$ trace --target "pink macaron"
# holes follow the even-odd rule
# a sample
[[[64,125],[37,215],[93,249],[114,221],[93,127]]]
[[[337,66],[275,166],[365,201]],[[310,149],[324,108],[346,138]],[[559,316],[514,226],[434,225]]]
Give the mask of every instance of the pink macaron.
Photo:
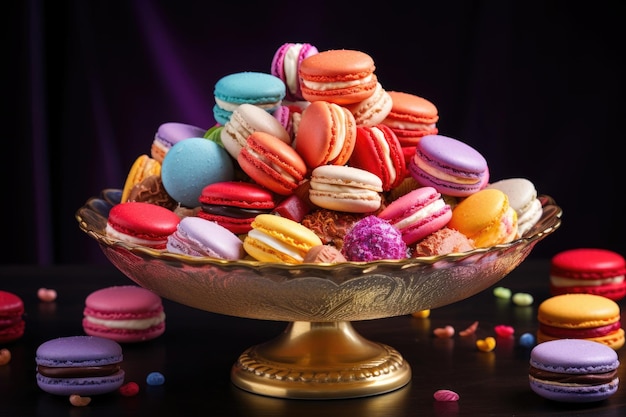
[[[153,339],[163,334],[165,330],[165,315],[161,297],[149,290],[138,286],[127,285],[103,288],[93,292],[86,297],[82,323],[83,329],[87,335],[105,338],[122,343],[141,342]]]
[[[387,220],[402,233],[403,240],[410,245],[420,240],[442,228],[449,222],[452,216],[452,209],[443,199],[441,194],[437,190],[432,187],[422,187],[411,191],[390,203],[387,207],[377,215],[381,218]]]
[[[410,175],[421,185],[433,187],[442,194],[457,197],[466,197],[482,189],[487,185],[489,178],[489,172],[486,159],[474,148],[468,144],[457,139],[441,135],[425,135],[418,143],[415,150],[415,155],[410,159],[409,166]]]
[[[177,214],[161,206],[144,202],[128,202],[113,206],[109,213],[105,232],[108,237],[129,243],[148,247],[156,249],[164,249],[168,236],[175,231],[180,219]]]
[[[300,101],[304,100],[301,89],[300,80],[298,73],[301,62],[306,58],[318,53],[318,49],[314,45],[307,43],[293,43],[289,42],[281,45],[276,51],[273,57],[270,70],[272,75],[276,76],[284,82],[286,87],[286,91],[285,100],[290,101]]]

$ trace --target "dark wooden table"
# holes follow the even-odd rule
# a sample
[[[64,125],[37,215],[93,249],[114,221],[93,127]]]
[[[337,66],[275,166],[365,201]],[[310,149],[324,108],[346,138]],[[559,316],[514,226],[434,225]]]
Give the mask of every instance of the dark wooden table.
[[[17,293],[25,302],[26,332],[20,340],[3,346],[12,352],[12,360],[8,365],[0,366],[0,416],[20,417],[25,416],[91,416],[313,416],[317,417],[348,416],[362,417],[429,416],[529,416],[548,415],[587,416],[626,416],[626,364],[620,367],[619,375],[623,383],[615,395],[603,402],[591,404],[562,404],[543,399],[529,389],[527,377],[529,350],[518,344],[520,334],[536,332],[536,308],[548,296],[548,261],[528,259],[514,271],[497,284],[518,292],[530,293],[535,299],[533,306],[521,307],[493,296],[492,288],[460,302],[433,310],[427,320],[404,316],[352,323],[354,327],[363,337],[395,347],[412,366],[413,380],[405,387],[387,394],[357,399],[327,400],[289,400],[266,397],[242,391],[230,382],[230,370],[239,355],[248,347],[270,340],[285,330],[287,323],[255,320],[220,315],[195,309],[164,299],[167,328],[164,335],[149,342],[123,346],[126,381],[136,381],[140,387],[139,395],[124,398],[118,392],[94,397],[88,407],[73,407],[66,397],[53,396],[42,391],[36,386],[34,354],[38,345],[51,338],[84,334],[81,325],[84,299],[91,291],[108,286],[134,283],[111,266],[0,266],[0,289]],[[515,327],[515,336],[508,339],[498,338],[495,351],[482,353],[475,346],[475,340],[495,335],[494,328],[498,323]],[[459,332],[475,321],[480,322],[476,334],[471,337],[436,338],[432,333],[435,328],[451,325]],[[434,402],[433,394],[437,389],[451,389],[460,395],[459,402]],[[56,289],[59,298],[53,303],[40,302],[36,294],[39,287]],[[162,372],[166,379],[163,386],[148,386],[145,378],[152,371]]]

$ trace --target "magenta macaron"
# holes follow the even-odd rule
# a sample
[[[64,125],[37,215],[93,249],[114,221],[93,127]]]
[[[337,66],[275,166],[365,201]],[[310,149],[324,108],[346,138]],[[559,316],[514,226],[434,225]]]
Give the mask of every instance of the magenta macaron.
[[[276,76],[284,82],[286,89],[285,99],[289,101],[303,101],[298,72],[301,63],[305,58],[318,53],[318,49],[314,45],[307,43],[293,43],[289,42],[281,45],[276,51],[273,57],[270,70],[272,75]]]
[[[149,290],[139,286],[127,285],[103,288],[93,292],[86,297],[82,323],[83,329],[87,335],[101,337],[123,343],[148,341],[163,334],[165,330],[165,315],[161,297]]]
[[[489,178],[489,172],[486,160],[478,151],[466,143],[454,138],[441,135],[426,135],[420,139],[416,147],[414,156],[409,162],[409,170],[412,177],[422,186],[431,186],[443,194],[456,197],[466,197],[478,191],[487,185]]]
[[[452,216],[452,210],[449,204],[444,201],[441,194],[434,187],[420,187],[400,197],[392,202],[383,210],[377,215],[381,218],[387,220],[402,233],[403,240],[409,245],[414,243],[445,226],[450,220]]]

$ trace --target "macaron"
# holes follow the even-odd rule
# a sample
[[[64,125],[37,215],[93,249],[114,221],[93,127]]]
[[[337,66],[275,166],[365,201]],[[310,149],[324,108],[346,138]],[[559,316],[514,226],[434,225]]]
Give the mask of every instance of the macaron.
[[[23,301],[18,295],[11,292],[0,290],[0,344],[11,342],[20,339],[23,335],[25,330],[24,311],[24,305]]]
[[[463,234],[454,229],[445,226],[440,229],[430,234],[416,243],[412,249],[411,257],[424,257],[444,255],[454,253],[460,253],[469,251],[475,249],[474,242]]]
[[[173,145],[184,139],[198,137],[204,137],[207,130],[197,126],[189,124],[177,122],[167,122],[161,124],[158,128],[153,140],[151,147],[151,157],[160,163],[162,163],[165,155]]]
[[[176,231],[169,236],[166,247],[169,252],[198,257],[209,257],[218,259],[233,260],[237,260],[242,259],[245,255],[241,239],[231,231],[217,223],[200,217],[190,216],[182,219],[178,225]]]
[[[156,249],[164,249],[169,235],[175,231],[180,219],[175,213],[163,207],[143,202],[128,202],[118,204],[112,207],[109,213],[105,230],[107,236],[129,243],[148,247]]]
[[[620,364],[617,354],[614,350],[600,343],[577,339],[563,339],[541,343],[533,348],[530,355],[529,382],[532,391],[544,398],[560,402],[585,403],[605,400],[617,392],[619,385],[618,371]]]
[[[422,137],[429,135],[434,135],[438,133],[437,123],[439,119],[438,109],[432,102],[425,98],[417,95],[398,91],[388,91],[392,104],[391,108],[384,120],[381,123],[390,127],[396,135],[403,149],[407,164],[415,153],[415,147]]]
[[[365,170],[376,174],[382,181],[384,191],[388,191],[396,187],[403,181],[407,174],[405,161],[401,146],[396,136],[391,129],[387,126],[381,124],[374,126],[361,126],[357,127],[356,136],[356,144],[347,165]]]
[[[233,180],[235,175],[233,159],[223,147],[212,141],[202,138],[189,138],[176,143],[166,155],[163,161],[161,169],[162,182],[168,194],[183,206],[190,208],[194,208],[200,205],[198,200],[203,188],[210,183]]]
[[[288,42],[282,44],[276,51],[273,56],[271,64],[270,73],[283,81],[285,85],[286,89],[285,99],[289,101],[299,101],[304,100],[301,90],[300,83],[300,79],[298,73],[301,62],[306,58],[319,52],[316,46],[309,43],[296,43]]]
[[[624,345],[624,331],[621,327],[620,318],[620,307],[615,301],[599,295],[578,293],[580,294],[564,294],[550,297],[541,303],[538,308],[537,315],[539,326],[537,333],[537,343],[560,339],[584,339],[604,344],[616,350]]]
[[[257,106],[250,104],[244,103],[234,110],[229,120],[221,131],[220,136],[221,141],[224,147],[233,158],[237,159],[239,153],[246,143],[247,137],[255,131],[259,131],[268,133],[278,138],[287,144],[291,144],[291,137],[283,125],[271,114]]]
[[[286,94],[286,89],[285,85],[281,79],[269,73],[248,71],[229,74],[219,79],[214,86],[214,94],[215,104],[213,108],[213,115],[216,122],[223,125],[229,120],[234,110],[240,105],[246,103],[257,106],[270,113],[272,113],[282,102]]]
[[[389,223],[389,222],[374,215],[368,215],[355,223],[347,232],[343,240],[343,244],[341,252],[347,260],[357,262],[367,262],[387,259],[392,260],[403,259],[407,258],[408,249],[400,231]]]
[[[375,64],[371,56],[361,51],[342,49],[322,51],[308,57],[301,62],[299,69],[302,97],[306,100],[312,102],[321,100],[342,105],[356,103],[366,99],[374,93],[378,81],[375,72]]]
[[[372,95],[369,97],[359,102],[351,104],[346,104],[345,106],[353,115],[357,126],[374,126],[382,123],[391,111],[393,103],[390,95],[382,86],[378,81]]]
[[[307,173],[307,166],[303,159],[291,146],[269,133],[257,131],[248,136],[245,147],[240,151],[237,161],[244,172],[256,183],[280,195],[291,195]]]
[[[329,164],[336,165],[343,165],[347,163],[355,147],[356,141],[356,124],[353,115],[344,107],[334,103],[322,101],[317,101],[310,104],[302,113],[295,140],[295,149],[311,170],[321,165]]]
[[[537,191],[533,183],[529,180],[525,178],[507,178],[489,184],[486,188],[495,188],[504,192],[508,197],[510,206],[516,211],[518,220],[518,233],[521,237],[528,232],[540,219],[543,213],[541,201],[537,197]]]
[[[86,296],[82,322],[83,330],[87,335],[105,338],[121,343],[127,343],[142,342],[154,339],[163,334],[165,330],[165,315],[161,297],[149,290],[142,287],[131,285],[106,287],[95,291]]]
[[[447,225],[452,216],[452,210],[450,206],[444,202],[442,196],[438,191],[431,187],[421,187],[409,192],[388,204],[377,216],[386,220],[402,233],[402,237],[406,244],[410,245],[422,239]]]
[[[511,242],[517,237],[517,214],[509,205],[507,196],[502,191],[495,189],[484,189],[465,198],[455,205],[452,211],[452,216],[447,226],[459,231],[474,241],[475,247],[480,248]]]
[[[125,372],[122,368],[123,354],[120,344],[110,339],[92,336],[69,336],[49,340],[43,343],[37,348],[35,357],[37,385],[44,391],[55,395],[77,395],[86,396],[104,394],[116,391],[124,384]]]
[[[173,211],[178,207],[178,203],[168,194],[163,185],[161,175],[151,175],[144,178],[138,183],[131,188],[127,198],[127,202],[144,202],[161,206]]]
[[[626,294],[626,261],[621,254],[607,249],[597,248],[577,248],[562,251],[553,256],[551,260],[549,278],[551,295],[558,295],[568,293],[585,293],[603,296],[616,301],[621,300]]]
[[[123,188],[121,199],[120,201],[123,203],[128,201],[129,194],[134,186],[142,182],[146,178],[153,175],[160,176],[161,170],[161,163],[146,154],[142,154],[135,159],[127,175]]]
[[[441,135],[426,135],[420,139],[415,148],[415,153],[409,162],[409,170],[412,177],[423,186],[431,186],[437,189],[440,193],[456,197],[466,197],[482,189],[487,185],[489,178],[489,172],[487,162],[483,156],[475,149],[469,145],[457,139]]]
[[[201,209],[197,214],[197,216],[216,223],[236,234],[245,234],[251,229],[251,223],[258,214],[270,213],[276,206],[276,196],[266,188],[254,183],[238,181],[225,181],[207,185],[202,191],[199,200],[201,204]]]
[[[252,229],[246,236],[243,243],[245,251],[252,257],[258,261],[297,264],[302,263],[307,252],[314,246],[322,245],[320,238],[312,231],[304,226],[290,219],[270,214],[261,214],[256,217],[252,224]]]
[[[309,198],[312,203],[321,208],[352,213],[367,213],[374,212],[380,208],[382,200],[381,194],[382,190],[382,180],[376,175],[363,169],[342,165],[323,165],[314,169],[311,173],[310,181]]]

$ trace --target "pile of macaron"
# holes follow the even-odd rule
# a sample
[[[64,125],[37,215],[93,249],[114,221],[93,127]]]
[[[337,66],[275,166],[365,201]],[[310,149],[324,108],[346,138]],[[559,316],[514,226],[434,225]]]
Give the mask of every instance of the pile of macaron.
[[[248,71],[226,74],[215,83],[213,116],[216,123],[207,129],[179,122],[160,124],[147,154],[140,155],[132,165],[123,188],[121,202],[111,209],[105,234],[115,239],[174,253],[231,260],[246,259],[285,263],[363,261],[439,255],[508,243],[530,232],[543,213],[534,184],[526,178],[509,178],[490,182],[488,163],[479,151],[463,141],[438,133],[438,108],[428,99],[404,91],[386,91],[377,76],[373,57],[361,51],[344,49],[320,51],[309,43],[285,43],[276,50],[267,73]]]

